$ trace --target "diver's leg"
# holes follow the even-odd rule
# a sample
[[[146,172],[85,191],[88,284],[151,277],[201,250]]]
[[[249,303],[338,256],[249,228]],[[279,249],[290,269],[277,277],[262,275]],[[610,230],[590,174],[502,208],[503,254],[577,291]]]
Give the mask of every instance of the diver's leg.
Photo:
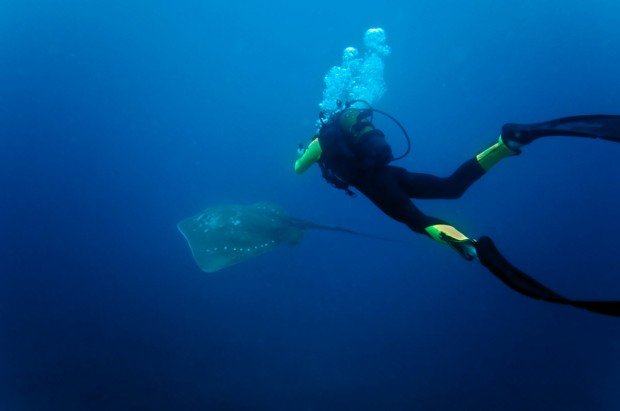
[[[453,174],[448,177],[440,177],[428,174],[410,172],[402,168],[398,168],[397,177],[399,185],[409,198],[424,199],[455,199],[461,197],[468,188],[476,181],[486,173],[475,158],[467,161],[458,168]]]
[[[598,138],[616,142],[620,142],[620,116],[610,115],[590,115],[584,116],[567,117],[536,124],[505,124],[502,128],[502,132],[497,142],[485,149],[474,158],[467,161],[456,170],[451,176],[443,178],[421,173],[412,173],[402,169],[398,177],[402,188],[410,198],[427,199],[451,199],[458,198],[477,180],[499,162],[508,157],[520,154],[522,147],[541,137],[554,136],[568,136],[592,138]]]
[[[366,176],[360,181],[356,182],[355,187],[388,216],[407,225],[413,232],[424,234],[426,226],[443,223],[443,221],[426,215],[419,210],[411,201],[408,195],[403,190],[399,183],[398,173],[402,170],[395,167],[388,167],[370,175]]]
[[[411,198],[428,199],[452,199],[460,197],[472,184],[499,162],[508,157],[520,154],[522,147],[541,137],[554,136],[567,136],[604,139],[609,141],[620,142],[620,116],[612,115],[588,115],[562,118],[540,123],[530,124],[505,124],[502,128],[502,132],[497,142],[481,152],[473,159],[468,160],[450,176],[445,178],[425,174],[402,171],[399,177],[403,188]]]
[[[473,158],[468,160],[459,167],[453,174],[448,177],[439,177],[427,174],[409,172],[401,168],[398,177],[400,185],[410,198],[427,199],[453,199],[461,197],[468,188],[495,165],[505,158],[517,154],[517,152],[509,149],[500,138],[498,142],[492,145]]]
[[[519,154],[519,150],[514,150],[508,147],[500,137],[498,141],[464,163],[453,173],[448,177],[439,177],[427,174],[409,172],[401,168],[398,177],[399,183],[410,198],[425,199],[453,199],[461,197],[468,188],[494,166],[505,158]]]
[[[386,214],[395,220],[404,223],[414,232],[427,235],[438,242],[451,246],[465,258],[471,260],[476,257],[475,241],[470,239],[448,223],[440,219],[426,215],[414,205],[408,195],[402,188],[399,182],[399,174],[401,169],[390,167],[366,177],[354,186]]]
[[[416,233],[425,233],[435,240],[451,247],[468,260],[478,259],[492,274],[514,290],[522,294],[535,299],[582,308],[594,312],[612,316],[620,317],[620,301],[585,301],[568,299],[554,292],[520,270],[511,264],[502,256],[489,238],[484,236],[477,240],[470,239],[454,227],[436,218],[427,216],[415,207],[398,183],[393,170],[385,170],[367,178],[355,186],[385,213],[396,220],[404,223]]]

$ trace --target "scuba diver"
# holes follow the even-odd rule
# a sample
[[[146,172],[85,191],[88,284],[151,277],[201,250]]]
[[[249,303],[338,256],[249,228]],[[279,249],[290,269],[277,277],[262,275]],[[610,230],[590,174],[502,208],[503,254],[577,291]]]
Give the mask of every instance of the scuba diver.
[[[608,115],[597,115],[568,117],[535,124],[505,124],[497,141],[474,157],[466,161],[448,177],[439,177],[427,174],[411,172],[403,168],[391,165],[392,161],[403,158],[409,152],[410,142],[406,131],[395,118],[384,112],[375,109],[361,99],[343,104],[338,101],[339,109],[327,118],[322,113],[320,130],[306,147],[300,146],[295,164],[295,173],[303,173],[315,163],[320,166],[323,176],[330,184],[352,195],[351,186],[360,192],[391,218],[406,225],[414,232],[425,235],[440,243],[451,247],[467,260],[478,260],[494,275],[514,290],[532,298],[572,306],[607,315],[620,316],[620,301],[593,301],[573,300],[562,296],[549,289],[508,262],[499,252],[489,237],[470,238],[447,221],[422,213],[410,199],[456,199],[462,196],[469,187],[503,159],[520,154],[522,148],[539,138],[550,136],[568,136],[603,139],[620,143],[620,116]],[[404,155],[395,158],[383,132],[373,125],[373,112],[384,114],[395,121],[407,137],[408,147]],[[368,107],[362,109],[353,107],[357,103],[365,103]]]

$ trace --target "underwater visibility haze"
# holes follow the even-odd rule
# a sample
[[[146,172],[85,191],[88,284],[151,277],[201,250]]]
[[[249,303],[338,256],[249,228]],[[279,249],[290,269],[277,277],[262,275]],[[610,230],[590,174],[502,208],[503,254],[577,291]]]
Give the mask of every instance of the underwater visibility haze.
[[[567,116],[620,113],[620,4],[613,1],[547,1],[327,2],[83,1],[46,2],[0,0],[0,223],[0,410],[620,410],[620,321],[616,318],[524,297],[498,281],[507,264],[481,255],[484,266],[386,216],[362,194],[352,197],[326,183],[316,165],[295,173],[295,162],[323,123],[347,101],[362,99],[398,119],[410,136],[411,154],[393,164],[414,172],[446,176],[496,142],[504,123],[534,124]],[[596,139],[555,137],[538,139],[496,165],[457,200],[414,200],[419,209],[451,222],[473,238],[490,238],[512,263],[558,294],[581,300],[620,300],[619,220],[620,182],[620,143]],[[373,118],[397,156],[409,149],[399,125],[379,114]]]

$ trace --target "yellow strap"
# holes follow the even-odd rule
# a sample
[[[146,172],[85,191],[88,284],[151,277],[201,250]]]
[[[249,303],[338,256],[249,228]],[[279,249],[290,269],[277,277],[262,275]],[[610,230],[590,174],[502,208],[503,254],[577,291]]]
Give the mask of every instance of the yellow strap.
[[[457,241],[464,241],[470,239],[465,235],[452,226],[444,224],[439,224],[427,227],[425,230],[433,239],[446,245],[446,241],[442,238],[444,234],[445,235]]]
[[[300,174],[304,172],[309,168],[317,161],[319,160],[322,153],[322,151],[318,137],[317,136],[308,146],[308,147],[302,156],[295,163],[295,173]]]
[[[476,159],[483,169],[487,171],[503,159],[510,156],[517,154],[516,152],[507,147],[501,139],[501,135],[498,142],[493,145],[482,152],[476,156]]]

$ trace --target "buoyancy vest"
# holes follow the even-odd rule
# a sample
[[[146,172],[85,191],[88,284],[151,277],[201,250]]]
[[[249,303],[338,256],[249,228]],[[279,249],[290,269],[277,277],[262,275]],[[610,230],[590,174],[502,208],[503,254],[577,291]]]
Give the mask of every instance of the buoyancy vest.
[[[370,110],[363,110],[348,108],[334,115],[320,128],[319,139],[322,153],[318,162],[324,178],[331,184],[350,193],[349,186],[365,174],[384,167],[393,160],[392,150],[385,138],[384,133],[374,127],[369,120],[371,114]]]

